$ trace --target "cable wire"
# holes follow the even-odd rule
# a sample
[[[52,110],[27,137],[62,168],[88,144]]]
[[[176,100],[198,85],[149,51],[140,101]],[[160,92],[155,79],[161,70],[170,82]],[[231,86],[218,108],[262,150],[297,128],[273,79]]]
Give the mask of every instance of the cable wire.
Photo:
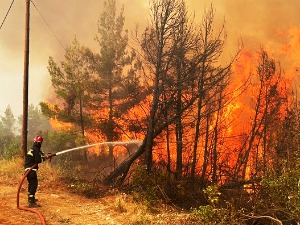
[[[0,26],[0,30],[1,29],[10,11],[14,2],[14,0],[12,0],[12,1],[8,10]]]
[[[31,0],[30,0],[33,5],[44,21],[52,33],[60,44],[62,48],[66,51],[66,49],[58,37],[48,23],[44,17],[38,9],[34,2]]]

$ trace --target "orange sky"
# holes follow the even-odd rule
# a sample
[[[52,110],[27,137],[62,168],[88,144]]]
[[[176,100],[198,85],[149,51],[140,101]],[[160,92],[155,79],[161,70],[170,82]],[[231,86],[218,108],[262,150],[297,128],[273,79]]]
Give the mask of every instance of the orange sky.
[[[69,45],[76,36],[80,43],[97,51],[97,45],[94,39],[97,33],[97,23],[104,0],[33,0],[39,11],[45,19],[55,34],[55,36],[31,3],[30,45],[29,88],[29,103],[36,105],[47,96],[50,83],[50,77],[47,71],[48,59],[52,55],[56,61],[63,59],[64,50],[60,42],[65,46]],[[225,58],[234,54],[237,46],[238,39],[242,37],[245,49],[256,50],[262,47],[273,50],[279,48],[281,49],[272,53],[277,57],[284,57],[284,52],[291,51],[289,43],[300,41],[292,39],[287,41],[291,32],[299,32],[300,28],[299,8],[300,4],[299,0],[222,0],[186,0],[190,12],[195,11],[198,19],[202,16],[204,7],[208,7],[212,3],[216,11],[216,24],[225,20],[228,37],[224,54]],[[23,73],[25,0],[16,0],[0,32],[0,97],[0,115],[2,115],[7,106],[10,105],[15,115],[19,116],[22,112],[23,96]],[[125,7],[125,27],[131,30],[135,24],[139,24],[142,31],[149,14],[149,0],[117,0],[118,4],[123,3]],[[11,0],[0,0],[0,20],[1,24],[9,7]],[[291,59],[282,58],[285,62],[290,61],[295,67],[299,61],[296,52]]]

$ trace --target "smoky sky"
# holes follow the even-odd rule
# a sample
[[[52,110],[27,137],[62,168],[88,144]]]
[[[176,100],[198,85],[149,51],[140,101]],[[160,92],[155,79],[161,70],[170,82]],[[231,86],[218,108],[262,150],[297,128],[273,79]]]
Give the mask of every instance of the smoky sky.
[[[47,71],[48,59],[50,55],[57,61],[63,60],[64,50],[76,37],[81,44],[91,48],[94,52],[98,51],[95,39],[97,32],[97,23],[105,0],[33,0],[34,5],[30,4],[30,50],[29,73],[29,103],[36,105],[47,97],[51,85],[49,75]],[[212,5],[215,10],[215,20],[216,28],[224,22],[227,35],[226,46],[226,55],[234,54],[239,39],[243,40],[244,48],[257,49],[266,45],[276,45],[280,36],[292,27],[300,28],[300,19],[299,14],[300,0],[186,0],[187,6],[190,13],[195,13],[196,17],[195,23],[200,23],[204,9]],[[9,104],[16,116],[22,113],[24,48],[25,26],[25,1],[17,0],[13,5],[0,32],[0,93],[1,97],[0,104],[0,116]],[[124,5],[125,29],[132,30],[139,24],[139,30],[143,30],[149,19],[150,12],[149,5],[149,0],[116,0],[118,13],[122,4]],[[2,22],[12,0],[0,0],[0,22]]]

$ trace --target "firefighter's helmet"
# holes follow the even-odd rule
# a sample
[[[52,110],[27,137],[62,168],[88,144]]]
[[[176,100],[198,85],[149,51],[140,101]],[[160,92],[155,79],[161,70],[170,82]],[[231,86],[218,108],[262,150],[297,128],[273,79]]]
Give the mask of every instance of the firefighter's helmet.
[[[43,138],[41,136],[37,136],[34,138],[34,142],[41,143],[43,142]]]

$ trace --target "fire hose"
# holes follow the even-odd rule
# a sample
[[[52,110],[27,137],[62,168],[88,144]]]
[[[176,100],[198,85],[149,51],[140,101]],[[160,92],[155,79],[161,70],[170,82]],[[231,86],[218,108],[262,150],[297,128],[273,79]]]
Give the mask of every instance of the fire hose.
[[[51,162],[52,157],[67,153],[73,151],[82,149],[99,145],[116,145],[135,144],[141,144],[141,141],[137,140],[130,140],[132,141],[120,142],[103,142],[92,144],[87,145],[73,148],[64,150],[59,152],[53,153],[49,153],[45,158],[45,160],[49,160]],[[45,219],[41,213],[37,210],[32,208],[24,207],[19,205],[19,196],[22,185],[25,179],[32,169],[36,167],[37,165],[38,164],[34,164],[30,169],[26,171],[26,172],[23,176],[19,184],[17,194],[17,207],[18,209],[32,212],[38,215],[42,224],[42,225],[46,225]]]
[[[17,193],[17,208],[21,210],[29,211],[37,214],[39,217],[42,224],[42,225],[46,225],[45,219],[44,218],[42,214],[37,210],[30,208],[24,207],[19,205],[19,196],[20,190],[22,186],[24,180],[30,172],[31,170],[37,166],[37,164],[34,164],[30,169],[26,171],[26,172],[23,176],[20,183],[19,184],[19,185]]]

